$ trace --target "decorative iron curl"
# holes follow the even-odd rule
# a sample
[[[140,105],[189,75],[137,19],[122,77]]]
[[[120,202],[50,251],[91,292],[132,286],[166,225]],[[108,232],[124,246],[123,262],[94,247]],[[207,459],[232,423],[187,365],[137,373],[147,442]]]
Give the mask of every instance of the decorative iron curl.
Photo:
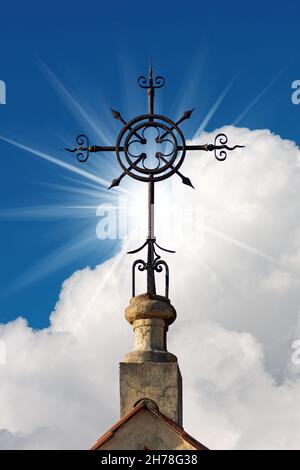
[[[156,76],[154,80],[155,86],[154,84],[154,88],[160,88],[164,86],[165,84],[165,78],[162,76]]]
[[[163,270],[163,266],[165,269],[165,297],[168,298],[169,296],[169,268],[167,264],[164,260],[157,260],[154,264],[154,266],[153,267],[156,272],[161,273]]]
[[[140,259],[136,260],[135,260],[132,266],[132,297],[135,297],[135,272],[137,266],[138,270],[142,272],[143,271],[147,270],[147,264],[144,260]]]
[[[79,162],[83,162],[82,163],[87,161],[89,157],[89,140],[87,136],[83,134],[77,135],[76,142],[79,146],[78,151],[79,149],[79,153],[77,153],[77,158]]]
[[[157,89],[163,87],[165,84],[165,78],[162,76],[157,76],[153,79],[151,78],[149,79],[144,76],[139,76],[137,80],[139,86],[144,89],[153,88]]]
[[[228,140],[227,136],[225,134],[221,133],[222,134],[218,134],[215,138],[214,143],[215,148],[214,151],[215,158],[219,161],[224,161],[227,157],[227,153],[223,146],[227,144]],[[222,148],[218,150],[218,146],[222,146]]]
[[[148,88],[148,79],[144,76],[139,76],[137,80],[138,84],[141,88]]]
[[[212,144],[211,144],[206,147],[210,151],[214,150],[214,154],[216,159],[219,161],[224,161],[227,157],[227,150],[231,151],[236,149],[237,148],[244,148],[244,146],[238,145],[236,145],[232,147],[227,146],[228,139],[226,135],[223,133],[219,133],[215,138],[213,146]]]
[[[137,268],[140,272],[145,271],[150,271],[160,273],[165,269],[165,295],[168,299],[169,289],[169,268],[167,264],[156,251],[155,246],[160,249],[167,252],[172,253],[176,253],[172,250],[168,250],[158,245],[154,239],[147,239],[143,245],[136,249],[127,253],[132,254],[136,253],[140,251],[146,246],[150,244],[150,247],[153,254],[153,259],[150,264],[142,259],[138,259],[133,262],[132,269],[132,296],[135,297],[135,274]]]
[[[83,163],[87,161],[89,157],[89,141],[88,137],[84,134],[81,134],[76,137],[76,143],[79,145],[73,149],[66,148],[65,150],[66,150],[72,153],[78,152],[76,156],[79,162]],[[85,145],[84,147],[82,146]]]

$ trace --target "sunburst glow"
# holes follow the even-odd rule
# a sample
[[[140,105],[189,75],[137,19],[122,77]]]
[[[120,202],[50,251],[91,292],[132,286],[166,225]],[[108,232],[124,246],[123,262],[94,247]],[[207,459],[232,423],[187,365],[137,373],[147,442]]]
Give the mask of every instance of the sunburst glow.
[[[60,158],[48,152],[0,135],[1,140],[14,146],[21,151],[57,166],[63,169],[64,184],[45,181],[33,181],[33,184],[41,186],[53,191],[59,199],[52,204],[20,207],[0,210],[0,217],[8,219],[47,220],[68,220],[74,224],[74,235],[70,238],[61,234],[61,239],[56,249],[39,260],[38,264],[30,267],[27,271],[22,273],[16,281],[2,292],[8,294],[37,281],[63,266],[87,250],[97,253],[106,236],[114,242],[115,250],[127,247],[133,249],[140,245],[146,237],[147,219],[147,186],[134,181],[127,177],[118,188],[107,191],[112,179],[118,175],[120,170],[114,155],[107,157],[103,168],[103,155],[94,155],[85,166],[76,161],[69,164],[71,156],[61,152]],[[206,231],[255,255],[273,261],[269,256],[229,236],[204,225],[199,208],[191,208],[183,199],[180,205],[174,194],[173,183],[165,180],[164,184],[157,185],[157,201],[155,215],[155,234],[160,244],[171,249],[176,248],[183,240],[187,240],[191,233],[199,238],[190,242],[201,246],[203,233]],[[74,117],[88,127],[100,144],[113,145],[117,137],[107,130],[107,124],[97,122],[93,111],[78,98],[74,96],[49,68],[40,60],[42,67],[54,88],[64,101]],[[234,84],[236,77],[235,75],[218,98],[214,102],[197,129],[195,136],[201,134],[217,111]],[[239,116],[234,123],[239,122],[243,117],[267,91],[282,73],[282,70],[271,82]],[[180,115],[183,110],[178,108],[174,115]],[[69,145],[68,139],[64,136],[63,141],[65,145]],[[133,97],[127,97],[131,104]],[[158,150],[152,147],[153,154]]]

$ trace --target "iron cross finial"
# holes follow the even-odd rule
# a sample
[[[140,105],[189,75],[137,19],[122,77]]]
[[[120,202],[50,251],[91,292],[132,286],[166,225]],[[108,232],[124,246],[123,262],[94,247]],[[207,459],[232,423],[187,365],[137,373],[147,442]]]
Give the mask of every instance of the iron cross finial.
[[[175,122],[165,116],[154,113],[154,90],[164,86],[166,80],[161,75],[153,76],[152,64],[150,62],[148,77],[141,76],[137,79],[140,87],[147,90],[148,98],[148,113],[136,117],[127,122],[118,111],[111,109],[113,117],[124,124],[114,146],[90,146],[88,137],[81,133],[76,139],[77,147],[67,150],[77,154],[77,159],[81,162],[86,162],[92,152],[115,152],[118,162],[122,169],[121,175],[113,180],[109,189],[118,186],[125,176],[129,176],[133,179],[148,183],[148,236],[144,244],[137,249],[130,252],[131,254],[136,253],[147,247],[147,261],[139,259],[133,263],[132,272],[132,293],[135,297],[135,273],[136,269],[147,272],[147,294],[156,295],[155,274],[165,269],[165,297],[168,298],[169,286],[169,270],[167,264],[157,253],[157,249],[174,253],[161,247],[157,244],[154,231],[154,191],[155,183],[162,181],[176,174],[180,177],[183,184],[193,187],[191,180],[179,171],[184,161],[187,151],[214,151],[215,158],[220,161],[224,161],[227,156],[227,152],[245,146],[237,145],[231,147],[227,145],[228,139],[224,133],[216,135],[213,144],[195,145],[187,145],[182,131],[179,126],[192,115],[194,108],[184,112],[180,119]],[[155,133],[155,142],[156,152],[153,151],[153,145],[149,145],[149,138],[148,133],[149,129]]]

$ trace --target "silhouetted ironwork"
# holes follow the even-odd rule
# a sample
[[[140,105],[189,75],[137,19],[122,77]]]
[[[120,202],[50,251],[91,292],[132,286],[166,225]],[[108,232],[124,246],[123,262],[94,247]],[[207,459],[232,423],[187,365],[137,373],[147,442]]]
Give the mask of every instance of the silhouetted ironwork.
[[[157,249],[168,252],[174,253],[174,251],[163,248],[157,244],[154,229],[154,208],[155,200],[154,195],[155,183],[162,181],[176,174],[180,177],[183,184],[193,187],[191,180],[179,171],[184,161],[187,151],[213,151],[216,159],[223,162],[227,156],[227,151],[231,151],[245,146],[237,145],[231,147],[227,145],[228,139],[226,135],[222,133],[216,136],[213,144],[195,145],[186,145],[185,138],[179,126],[183,122],[191,117],[194,109],[184,112],[181,118],[175,122],[163,115],[155,114],[154,109],[154,102],[155,90],[164,86],[166,80],[161,76],[153,77],[152,67],[150,64],[148,77],[141,76],[137,79],[140,87],[147,90],[148,100],[148,114],[140,115],[126,122],[118,111],[111,109],[113,117],[123,124],[121,131],[114,146],[90,146],[88,137],[81,133],[76,139],[77,147],[65,150],[76,154],[77,158],[80,162],[86,162],[92,152],[115,152],[119,164],[122,170],[121,175],[113,180],[109,188],[117,187],[126,175],[148,184],[148,235],[144,244],[138,248],[127,253],[135,254],[147,247],[147,260],[137,259],[132,265],[132,295],[135,296],[135,271],[147,271],[147,293],[156,295],[155,273],[159,273],[165,270],[165,298],[169,293],[169,269],[167,263],[157,254]],[[155,152],[148,144],[147,134],[149,130],[155,134],[155,146],[160,146],[160,150]]]

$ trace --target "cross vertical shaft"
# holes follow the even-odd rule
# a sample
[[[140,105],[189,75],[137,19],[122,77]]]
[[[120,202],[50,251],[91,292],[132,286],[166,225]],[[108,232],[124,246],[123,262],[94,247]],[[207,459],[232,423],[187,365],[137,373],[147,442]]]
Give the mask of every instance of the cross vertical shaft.
[[[148,190],[148,243],[147,266],[147,293],[155,295],[156,293],[156,289],[154,269],[154,263],[155,259],[154,254],[154,242],[155,238],[154,231],[154,204],[155,200],[154,191],[154,183],[152,175],[149,175]],[[154,92],[152,70],[152,66],[150,63],[149,70],[149,86],[147,91],[148,97],[148,111],[150,115],[154,114]]]
[[[156,289],[154,269],[154,265],[155,259],[154,254],[154,243],[155,239],[154,230],[154,183],[152,178],[150,176],[150,180],[148,183],[148,238],[147,240],[148,244],[147,267],[147,293],[155,295],[156,293]]]
[[[148,110],[149,114],[154,114],[154,90],[153,81],[152,70],[152,66],[150,63],[149,70],[149,85],[147,90],[148,98]]]

